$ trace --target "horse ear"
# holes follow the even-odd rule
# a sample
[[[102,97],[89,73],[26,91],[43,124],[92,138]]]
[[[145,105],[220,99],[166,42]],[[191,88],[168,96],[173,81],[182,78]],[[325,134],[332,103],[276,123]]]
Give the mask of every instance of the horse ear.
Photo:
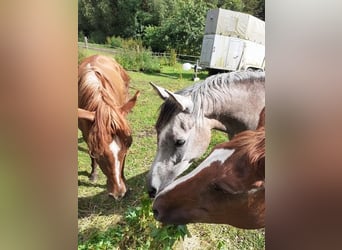
[[[151,82],[150,83],[150,84],[162,99],[165,100],[169,97],[169,95],[164,88],[158,86]]]
[[[95,119],[95,114],[94,110],[93,112],[79,108],[78,109],[78,119],[85,119],[93,122]]]
[[[169,95],[172,100],[180,107],[183,112],[191,113],[193,110],[193,104],[192,100],[190,96],[184,96],[170,92],[171,91],[166,90],[166,91]]]
[[[132,109],[135,105],[136,104],[137,98],[140,94],[140,91],[137,91],[133,97],[125,104],[120,108],[120,111],[124,114],[122,115],[127,115]]]

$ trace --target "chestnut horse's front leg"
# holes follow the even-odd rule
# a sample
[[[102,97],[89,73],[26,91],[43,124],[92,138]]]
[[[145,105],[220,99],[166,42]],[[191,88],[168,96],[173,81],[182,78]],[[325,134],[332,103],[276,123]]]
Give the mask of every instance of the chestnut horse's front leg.
[[[91,167],[92,169],[90,174],[89,179],[91,182],[96,182],[97,180],[98,175],[97,166],[96,160],[92,157],[91,158]]]

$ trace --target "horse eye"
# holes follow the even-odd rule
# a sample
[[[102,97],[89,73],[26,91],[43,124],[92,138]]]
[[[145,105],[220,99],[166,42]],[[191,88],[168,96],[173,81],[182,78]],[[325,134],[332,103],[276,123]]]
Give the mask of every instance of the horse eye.
[[[218,192],[222,194],[231,195],[236,193],[233,188],[225,184],[221,183],[211,183],[211,188],[216,192]]]
[[[212,188],[216,191],[224,191],[222,189],[217,183],[213,183],[212,186]]]
[[[185,140],[181,139],[177,140],[176,139],[175,146],[177,147],[181,146],[185,144]]]
[[[229,194],[230,192],[225,188],[220,185],[221,184],[216,183],[212,183],[212,189],[218,192],[224,193],[225,194]]]

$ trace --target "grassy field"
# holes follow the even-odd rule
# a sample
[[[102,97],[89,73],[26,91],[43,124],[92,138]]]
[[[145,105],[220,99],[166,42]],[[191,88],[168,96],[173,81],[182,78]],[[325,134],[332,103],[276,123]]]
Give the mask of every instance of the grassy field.
[[[166,67],[161,68],[161,74],[146,74],[139,72],[129,72],[131,79],[131,96],[137,89],[141,92],[136,105],[128,117],[133,133],[133,142],[126,160],[125,174],[128,193],[122,200],[116,201],[107,196],[105,184],[107,180],[100,170],[97,183],[92,183],[87,179],[90,172],[90,159],[87,153],[87,148],[79,130],[78,135],[78,238],[79,249],[215,249],[265,249],[264,230],[242,230],[226,225],[202,224],[191,224],[181,227],[164,227],[154,219],[150,208],[151,200],[147,197],[145,184],[147,172],[153,160],[156,150],[156,133],[154,127],[158,113],[158,109],[162,101],[153,90],[149,83],[151,81],[172,91],[178,90],[193,83],[191,79],[194,73],[181,70],[181,65],[174,68]],[[227,140],[227,136],[219,132],[214,132],[210,148],[217,143]],[[206,76],[206,71],[198,75],[203,80]],[[185,239],[175,240],[185,235]]]

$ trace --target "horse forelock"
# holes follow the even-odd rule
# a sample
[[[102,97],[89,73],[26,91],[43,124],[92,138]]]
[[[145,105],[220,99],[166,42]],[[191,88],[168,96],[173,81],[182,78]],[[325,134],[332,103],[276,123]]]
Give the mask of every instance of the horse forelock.
[[[127,78],[124,79],[118,78],[116,82],[110,81],[100,69],[95,67],[86,66],[86,69],[80,71],[78,85],[79,83],[79,106],[90,111],[95,111],[95,120],[93,123],[89,132],[88,141],[89,150],[94,157],[102,155],[105,149],[111,142],[114,135],[119,134],[125,136],[130,136],[131,131],[127,121],[119,110],[121,104],[115,102],[118,98],[115,97],[119,94],[114,88],[114,84],[126,84]]]
[[[160,106],[159,116],[156,123],[155,127],[158,133],[160,133],[161,129],[167,125],[170,121],[171,119],[176,113],[181,112],[177,105],[172,101],[168,99],[166,99],[164,103]]]
[[[214,111],[220,108],[220,105],[226,105],[232,97],[235,91],[247,89],[255,85],[256,82],[265,84],[265,72],[232,72],[230,73],[224,73],[211,76],[202,81],[174,93],[186,96],[191,96],[194,107],[191,115],[196,121],[196,126],[201,126],[206,112],[214,112]],[[161,105],[158,119],[156,125],[157,131],[166,125],[176,113],[180,112],[179,108],[173,101],[166,99],[164,103]]]

